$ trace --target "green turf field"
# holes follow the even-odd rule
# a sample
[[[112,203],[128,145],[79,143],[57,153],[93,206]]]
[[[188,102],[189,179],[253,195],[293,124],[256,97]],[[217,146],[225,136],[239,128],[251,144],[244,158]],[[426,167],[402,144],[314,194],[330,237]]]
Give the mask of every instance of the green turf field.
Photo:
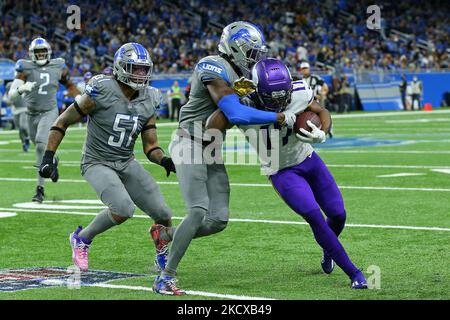
[[[379,289],[360,291],[351,290],[349,279],[338,267],[330,276],[323,273],[320,266],[321,250],[315,242],[308,226],[296,223],[304,221],[282,202],[256,165],[229,165],[228,169],[231,185],[231,219],[228,228],[219,234],[193,241],[178,270],[179,286],[194,293],[182,299],[213,299],[240,296],[280,299],[450,299],[450,116],[449,112],[432,112],[391,113],[387,115],[334,116],[334,138],[318,151],[331,170],[342,190],[348,215],[346,228],[340,238],[353,261],[370,278],[370,266],[378,266],[381,273]],[[96,238],[90,252],[90,269],[134,273],[142,276],[109,282],[109,287],[83,287],[73,290],[64,285],[2,293],[2,269],[40,267],[70,267],[71,252],[67,236],[80,224],[86,226],[100,209],[94,192],[79,174],[79,163],[85,132],[84,128],[69,128],[60,150],[60,182],[46,184],[47,202],[38,209],[29,205],[35,189],[34,152],[22,153],[17,131],[0,131],[0,213],[15,212],[17,216],[0,218],[0,299],[172,299],[149,292],[153,278],[148,272],[153,260],[154,249],[147,232],[152,222],[137,209],[136,217]],[[145,166],[161,185],[161,190],[174,213],[176,225],[186,213],[175,175],[166,178],[162,168],[149,164]],[[160,125],[158,131],[161,144],[166,150],[174,126]],[[144,163],[148,163],[137,143],[135,156]],[[79,200],[94,200],[83,203]]]

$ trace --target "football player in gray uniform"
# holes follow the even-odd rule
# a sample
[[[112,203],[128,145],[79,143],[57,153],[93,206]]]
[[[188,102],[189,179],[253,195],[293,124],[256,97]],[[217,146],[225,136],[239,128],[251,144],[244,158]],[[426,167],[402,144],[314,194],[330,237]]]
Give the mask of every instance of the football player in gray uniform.
[[[149,231],[155,237],[157,250],[155,262],[161,269],[165,267],[169,239],[164,239],[159,234],[160,228],[171,226],[172,213],[165,201],[156,182],[135,158],[133,153],[136,139],[141,134],[144,152],[150,161],[164,167],[168,176],[175,168],[171,158],[165,156],[163,150],[159,147],[156,132],[156,109],[162,101],[160,90],[149,86],[153,65],[148,51],[139,43],[127,43],[120,47],[115,54],[113,77],[101,74],[92,78],[86,86],[86,92],[63,113],[59,117],[51,128],[45,153],[40,169],[40,174],[47,179],[58,175],[55,153],[69,126],[81,120],[85,115],[89,116],[86,140],[84,145],[81,166],[82,175],[94,189],[101,200],[106,206],[84,230],[80,225],[70,236],[73,262],[83,271],[88,270],[88,250],[95,236],[125,221],[133,216],[136,205],[156,222]]]
[[[35,146],[36,158],[36,166],[40,164],[46,147],[46,143],[50,128],[52,124],[58,116],[58,112],[56,94],[60,83],[66,87],[70,96],[76,96],[80,93],[76,86],[70,79],[69,71],[65,63],[64,59],[60,58],[55,59],[51,59],[52,50],[48,42],[42,38],[36,38],[31,43],[29,47],[29,53],[31,60],[21,59],[17,61],[15,68],[16,72],[16,76],[10,88],[9,95],[12,100],[16,99],[18,95],[23,95],[28,111],[29,131],[30,137]],[[31,200],[41,203],[44,199],[44,179],[38,175],[36,193]],[[51,181],[56,182],[58,178],[56,175]]]
[[[219,107],[232,124],[269,124],[276,123],[292,127],[295,121],[295,114],[288,111],[277,113],[258,110],[241,104],[237,92],[245,91],[252,66],[266,55],[267,50],[264,37],[259,28],[248,22],[239,21],[230,24],[223,29],[218,49],[220,54],[205,57],[198,62],[193,73],[190,95],[187,104],[181,108],[180,119],[180,127],[175,138],[169,147],[176,168],[178,180],[188,211],[186,216],[177,228],[167,228],[161,234],[167,235],[173,239],[166,267],[162,273],[155,280],[153,287],[155,292],[168,295],[182,295],[186,293],[177,287],[175,281],[176,270],[192,239],[213,234],[221,231],[226,227],[229,217],[229,201],[230,187],[224,164],[217,161],[211,164],[202,157],[198,159],[196,155],[201,155],[211,142],[210,136],[205,130],[206,120]],[[192,162],[189,155],[195,156]]]
[[[11,99],[8,94],[4,94],[3,100],[7,105],[11,105],[13,108],[14,122],[16,127],[19,131],[19,136],[21,140],[22,144],[22,148],[24,152],[28,152],[30,142],[28,126],[28,116],[26,112],[27,110],[26,105],[23,98],[19,95],[14,98],[16,99]],[[9,82],[6,86],[6,92],[8,92],[13,82]]]

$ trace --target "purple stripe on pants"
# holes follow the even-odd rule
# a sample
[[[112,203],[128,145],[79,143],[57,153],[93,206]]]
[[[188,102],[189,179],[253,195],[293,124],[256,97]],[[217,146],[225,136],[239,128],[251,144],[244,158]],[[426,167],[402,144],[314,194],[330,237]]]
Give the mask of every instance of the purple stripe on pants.
[[[282,198],[294,211],[302,216],[309,224],[313,232],[315,239],[324,250],[349,277],[358,271],[351,261],[342,245],[339,241],[337,237],[343,229],[345,224],[346,214],[341,193],[333,177],[326,166],[317,153],[313,152],[310,156],[306,158],[303,162],[295,166],[281,170],[270,177],[274,187]],[[329,218],[325,219],[320,209],[322,209],[325,215]]]

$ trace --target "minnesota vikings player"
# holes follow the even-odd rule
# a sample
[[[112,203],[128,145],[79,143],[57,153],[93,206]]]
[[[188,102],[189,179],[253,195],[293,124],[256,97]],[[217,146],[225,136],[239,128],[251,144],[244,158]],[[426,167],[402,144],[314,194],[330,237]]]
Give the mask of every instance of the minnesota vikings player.
[[[321,143],[325,141],[327,132],[331,125],[331,118],[329,112],[318,104],[314,99],[313,93],[304,80],[293,81],[287,67],[279,60],[270,58],[259,61],[252,70],[252,79],[256,87],[256,91],[252,96],[252,103],[256,108],[278,112],[287,110],[297,114],[306,110],[312,111],[318,114],[324,127],[320,130],[311,121],[307,121],[313,132],[300,129],[303,135],[295,134],[291,128],[282,128],[276,125],[264,126],[257,126],[239,125],[240,130],[268,130],[279,129],[278,150],[269,150],[273,152],[278,152],[279,166],[275,167],[261,158],[262,169],[269,177],[276,191],[286,203],[291,208],[308,222],[318,243],[323,249],[324,253],[321,265],[324,273],[332,273],[335,261],[351,279],[351,287],[355,289],[367,289],[366,281],[361,271],[354,266],[338,238],[345,225],[346,215],[342,196],[333,177],[326,166],[314,150],[310,143]],[[227,121],[222,113],[216,112],[207,123],[209,127],[223,129]],[[250,138],[249,141],[259,154],[267,153],[270,148],[270,133],[263,135],[269,140],[264,143],[258,143]],[[327,220],[323,216],[321,210],[326,214]],[[264,148],[266,152],[261,152],[260,148]]]
[[[70,96],[76,96],[80,93],[76,86],[70,79],[69,71],[63,58],[51,59],[52,50],[48,42],[42,38],[36,38],[31,43],[29,47],[29,53],[31,60],[26,60],[22,59],[18,60],[15,67],[16,75],[9,92],[9,95],[13,101],[22,94],[28,109],[29,132],[31,140],[35,144],[36,160],[37,167],[41,162],[46,147],[46,143],[50,128],[52,124],[58,116],[58,111],[56,98],[56,94],[60,83],[66,87]],[[42,203],[44,199],[44,179],[38,175],[36,193],[31,201]],[[56,175],[52,180],[56,182],[58,178]]]
[[[156,109],[162,100],[160,92],[155,88],[149,86],[153,64],[147,50],[139,43],[127,43],[119,48],[114,57],[114,69],[113,76],[97,75],[90,80],[86,87],[86,92],[63,113],[59,116],[51,129],[46,150],[40,169],[40,174],[46,178],[52,178],[58,174],[56,161],[54,155],[64,136],[68,127],[88,115],[89,119],[81,164],[81,173],[95,191],[107,208],[100,212],[84,230],[80,225],[70,236],[73,262],[83,271],[88,270],[88,250],[95,236],[125,221],[133,216],[136,205],[156,222],[150,230],[152,237],[164,226],[170,226],[172,213],[166,204],[155,181],[135,158],[133,153],[136,140],[140,133],[142,139],[144,152],[150,161],[164,167],[168,176],[175,168],[171,159],[165,156],[158,144],[156,130]],[[155,239],[157,253],[155,261],[160,268],[164,268],[167,254],[168,242]]]
[[[170,295],[182,295],[186,293],[175,285],[175,276],[178,265],[193,238],[207,236],[222,231],[228,223],[230,187],[227,174],[223,163],[207,163],[204,158],[197,159],[195,155],[201,155],[204,149],[210,142],[205,134],[206,119],[218,108],[223,111],[232,124],[271,124],[276,123],[293,127],[295,115],[290,112],[278,113],[258,110],[241,104],[235,91],[244,90],[249,81],[243,78],[249,78],[251,67],[265,55],[267,51],[263,34],[256,26],[250,23],[240,21],[229,24],[223,30],[218,48],[220,54],[206,57],[198,62],[192,76],[192,84],[188,103],[181,108],[179,133],[169,147],[176,169],[178,181],[187,207],[188,213],[176,230],[168,228],[159,234],[166,238],[172,238],[172,244],[165,270],[155,280],[153,287],[155,292]],[[179,153],[185,155],[194,155],[193,162],[177,160]]]

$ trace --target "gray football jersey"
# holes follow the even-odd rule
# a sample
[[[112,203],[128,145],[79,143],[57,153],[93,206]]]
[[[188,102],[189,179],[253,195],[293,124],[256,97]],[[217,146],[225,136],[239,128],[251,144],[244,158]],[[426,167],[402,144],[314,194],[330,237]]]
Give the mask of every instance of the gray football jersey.
[[[304,161],[313,151],[313,147],[308,143],[304,143],[296,137],[292,129],[273,124],[262,126],[256,125],[242,126],[237,126],[244,132],[249,129],[258,131],[258,134],[253,136],[249,134],[245,135],[252,148],[257,151],[260,156],[260,160],[262,169],[265,174],[271,175],[282,169],[296,165]],[[312,90],[304,80],[293,81],[293,90],[291,103],[285,109],[297,114],[304,111],[312,101],[314,97]],[[277,138],[278,154],[272,154],[272,148],[274,144],[271,140],[274,136],[270,136],[271,130],[278,129],[275,136]],[[261,155],[269,154],[270,158],[266,159],[262,158]],[[275,155],[278,159],[277,164],[273,160]],[[249,139],[249,137],[258,137],[258,139]],[[260,134],[259,130],[265,130]],[[260,139],[264,139],[263,143]]]
[[[29,60],[21,59],[17,61],[15,69],[18,72],[25,74],[26,78],[26,82],[36,82],[36,85],[31,92],[24,92],[24,99],[30,112],[44,112],[49,111],[57,107],[56,93],[57,93],[62,73],[66,66],[63,58],[58,58],[56,59],[52,59],[46,65],[40,66]]]
[[[95,109],[89,116],[86,139],[83,150],[83,158],[82,163],[121,161],[130,160],[133,156],[133,151],[136,139],[147,122],[155,113],[162,100],[162,95],[158,89],[150,87],[139,91],[139,95],[131,101],[126,98],[114,77],[100,74],[92,78],[86,86],[86,94],[90,96],[95,103]]]
[[[193,73],[192,78],[191,89],[188,101],[181,109],[180,116],[180,127],[186,129],[193,135],[199,131],[202,135],[205,130],[205,124],[208,117],[218,108],[216,104],[212,99],[206,86],[205,82],[217,79],[221,79],[227,82],[233,88],[235,84],[235,81],[239,79],[238,75],[233,69],[229,62],[217,55],[205,57],[198,62]]]

